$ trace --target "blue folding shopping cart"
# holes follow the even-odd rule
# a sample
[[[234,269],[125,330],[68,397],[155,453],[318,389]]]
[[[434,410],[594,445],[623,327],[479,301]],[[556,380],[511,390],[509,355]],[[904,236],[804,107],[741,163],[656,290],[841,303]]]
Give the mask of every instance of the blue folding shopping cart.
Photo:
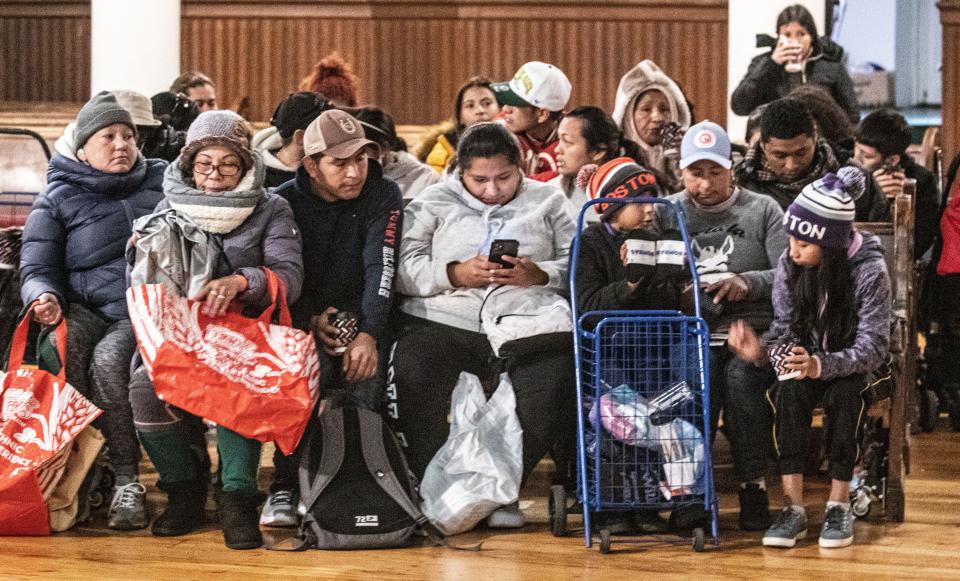
[[[705,528],[709,523],[713,539],[718,543],[718,517],[710,444],[709,363],[709,329],[700,315],[700,293],[693,293],[694,317],[677,311],[578,311],[575,279],[584,214],[600,203],[625,203],[623,199],[604,198],[588,202],[580,212],[570,260],[571,297],[576,351],[578,452],[577,499],[583,511],[585,543],[588,548],[592,545],[592,521],[615,515],[625,515],[635,511],[686,511],[701,515],[692,529],[694,551],[704,550]],[[551,489],[550,506],[551,526],[554,534],[565,534],[568,505],[562,486]],[[660,204],[676,213],[682,240],[672,242],[692,258],[689,238],[680,206],[664,199],[634,198],[625,202]],[[608,553],[611,547],[612,531],[600,524],[600,553]],[[692,259],[686,260],[694,289],[699,288],[699,279]]]

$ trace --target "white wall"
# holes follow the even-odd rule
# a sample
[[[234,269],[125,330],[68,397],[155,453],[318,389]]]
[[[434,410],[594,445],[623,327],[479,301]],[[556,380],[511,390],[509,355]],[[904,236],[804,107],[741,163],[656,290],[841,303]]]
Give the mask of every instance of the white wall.
[[[729,108],[729,97],[745,74],[753,57],[769,49],[756,49],[756,34],[765,33],[772,36],[776,35],[775,25],[777,16],[784,7],[799,3],[808,8],[813,16],[821,36],[825,30],[824,22],[825,4],[824,0],[729,0],[728,5],[728,113],[727,130],[734,141],[742,141],[746,125],[746,118],[735,115]]]
[[[840,25],[839,34],[834,36],[835,40],[846,50],[848,66],[855,67],[867,62],[874,62],[889,71],[896,70],[897,58],[897,0],[846,0],[843,20]],[[916,4],[913,0],[899,4]]]
[[[171,83],[180,73],[180,0],[91,0],[91,95],[103,90],[131,89],[149,96],[168,89]]]

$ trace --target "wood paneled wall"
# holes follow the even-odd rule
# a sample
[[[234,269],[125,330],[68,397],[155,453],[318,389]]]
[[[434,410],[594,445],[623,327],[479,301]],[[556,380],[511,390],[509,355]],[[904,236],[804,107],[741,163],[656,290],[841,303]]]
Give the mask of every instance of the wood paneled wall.
[[[254,120],[267,120],[276,102],[293,89],[319,58],[336,49],[351,63],[361,79],[361,99],[389,110],[400,123],[425,124],[450,116],[456,90],[464,78],[480,73],[496,80],[509,78],[522,62],[536,59],[554,63],[566,72],[575,86],[571,105],[595,104],[611,111],[619,77],[641,59],[651,58],[680,83],[695,106],[697,116],[725,123],[727,21],[727,0],[337,0],[328,2],[245,0],[184,0],[182,10],[182,68],[204,70],[218,82],[221,102],[230,104],[247,95]],[[57,100],[84,100],[89,89],[89,2],[16,2],[12,4],[30,17],[10,17],[11,9],[0,6],[1,30],[17,29],[1,38],[4,60],[30,61],[29,74],[6,77],[0,85],[0,98],[54,99],[44,87],[56,87]],[[54,63],[52,56],[30,58],[35,43],[7,40],[16,35],[22,40],[44,36],[43,53],[63,56],[70,62]],[[84,30],[85,49],[63,50],[60,39]],[[55,5],[72,16],[39,18]],[[83,76],[69,82],[60,78],[64,69]]]
[[[944,161],[947,165],[960,148],[960,0],[941,0],[938,5],[941,11],[943,57],[942,62],[942,144]]]

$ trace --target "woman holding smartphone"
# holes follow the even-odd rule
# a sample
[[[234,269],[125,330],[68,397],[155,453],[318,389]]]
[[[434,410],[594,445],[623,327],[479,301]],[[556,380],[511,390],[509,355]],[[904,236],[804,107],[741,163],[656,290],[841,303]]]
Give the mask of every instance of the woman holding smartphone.
[[[501,359],[496,357],[481,317],[486,309],[496,309],[501,293],[514,295],[516,305],[548,295],[558,298],[566,291],[568,253],[576,229],[564,195],[552,186],[524,178],[518,141],[502,124],[482,122],[466,130],[459,141],[456,164],[444,176],[443,182],[427,188],[406,207],[397,268],[396,288],[400,296],[400,326],[391,361],[392,385],[388,386],[389,406],[412,470],[420,477],[448,436],[451,395],[461,372],[467,371],[485,380],[494,380],[498,371],[507,371],[516,395],[516,409],[523,431],[523,476],[527,476],[552,446],[561,427],[560,416],[572,416],[573,355],[569,332],[556,342],[537,332],[531,339],[545,338],[536,348]],[[492,526],[522,527],[524,519],[516,503],[495,512],[487,522]],[[516,241],[517,256],[510,256],[512,241]],[[522,308],[512,314],[531,314]]]
[[[826,37],[818,37],[816,25],[810,12],[800,4],[786,7],[778,16],[776,26],[778,38],[770,41],[773,51],[759,55],[753,59],[746,75],[731,96],[731,109],[738,115],[748,115],[757,107],[787,95],[797,85],[812,84],[824,87],[838,104],[843,108],[854,124],[859,121],[859,113],[851,79],[842,60],[844,49]]]

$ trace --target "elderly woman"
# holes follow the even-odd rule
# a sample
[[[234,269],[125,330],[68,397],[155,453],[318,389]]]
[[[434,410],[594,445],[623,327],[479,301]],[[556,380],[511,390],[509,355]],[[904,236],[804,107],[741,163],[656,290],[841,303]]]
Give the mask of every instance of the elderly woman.
[[[622,129],[626,138],[639,144],[645,155],[646,167],[670,179],[664,186],[668,191],[675,192],[680,190],[680,172],[677,166],[680,141],[684,132],[692,123],[692,113],[689,105],[679,86],[652,61],[643,60],[621,78],[616,97],[613,119]]]
[[[575,229],[566,199],[556,188],[523,177],[519,144],[503,125],[483,122],[465,131],[458,146],[456,167],[440,183],[427,189],[406,207],[397,274],[397,290],[401,295],[402,322],[393,356],[396,403],[392,413],[407,445],[407,456],[414,471],[421,477],[431,459],[447,438],[451,395],[461,371],[492,380],[496,366],[490,338],[479,325],[483,309],[496,309],[498,293],[515,293],[528,297],[565,291],[569,248]],[[523,429],[523,475],[528,475],[553,444],[565,406],[572,411],[572,354],[568,334],[562,340],[506,358],[505,365],[516,394],[518,416]],[[516,504],[496,511],[489,522],[492,526],[523,526],[523,517]],[[490,257],[491,243],[498,238],[518,241],[518,256]]]
[[[269,302],[264,266],[282,278],[290,304],[299,297],[303,276],[301,242],[288,202],[263,189],[265,171],[261,156],[250,148],[245,120],[231,111],[211,111],[202,113],[188,130],[187,142],[177,162],[169,166],[163,179],[165,199],[155,208],[158,212],[172,208],[193,221],[220,251],[219,265],[213,279],[207,282],[193,299],[202,300],[207,316],[222,316],[235,299],[244,309],[245,315],[256,316]],[[197,418],[158,399],[144,367],[133,371],[130,390],[135,422],[145,449],[159,472],[159,487],[168,493],[168,508],[153,522],[152,533],[158,536],[184,535],[202,524],[209,476],[209,461],[205,443],[196,433],[202,426]],[[255,483],[260,457],[260,443],[219,426],[216,431],[222,489],[217,498],[218,517],[228,548],[249,549],[263,545],[258,525],[260,494]]]
[[[102,91],[85,105],[59,141],[48,171],[48,186],[38,197],[25,226],[21,259],[22,299],[25,304],[36,302],[34,316],[42,325],[53,325],[66,315],[68,330],[66,373],[68,382],[94,401],[105,413],[99,424],[105,435],[116,477],[116,485],[109,511],[108,527],[127,531],[147,526],[144,487],[137,482],[140,453],[128,397],[129,363],[136,347],[126,308],[124,247],[136,218],[148,214],[162,198],[161,183],[166,161],[144,159],[137,150],[135,125],[129,113],[121,107],[113,95]]]

